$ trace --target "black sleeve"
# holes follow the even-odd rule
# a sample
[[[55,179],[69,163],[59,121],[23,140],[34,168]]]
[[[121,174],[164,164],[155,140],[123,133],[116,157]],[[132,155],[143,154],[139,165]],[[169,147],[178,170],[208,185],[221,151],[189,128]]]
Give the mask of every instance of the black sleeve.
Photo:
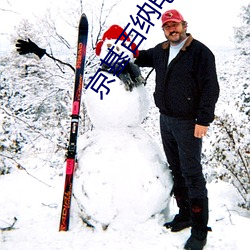
[[[213,54],[210,50],[203,50],[200,57],[200,61],[198,69],[199,73],[197,74],[198,76],[200,95],[199,105],[197,117],[197,124],[208,126],[214,119],[214,115],[215,105],[218,99],[219,95],[219,84],[217,78],[215,59],[214,55]]]
[[[154,67],[154,61],[153,57],[154,53],[154,49],[152,47],[151,49],[145,50],[143,50],[139,51],[139,56],[136,58],[135,63],[136,64],[140,67]]]

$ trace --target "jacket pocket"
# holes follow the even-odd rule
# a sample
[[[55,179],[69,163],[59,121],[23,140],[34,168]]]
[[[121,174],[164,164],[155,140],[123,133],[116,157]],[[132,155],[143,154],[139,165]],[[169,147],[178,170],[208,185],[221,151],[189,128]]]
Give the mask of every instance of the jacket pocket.
[[[164,102],[164,98],[162,94],[156,92],[155,91],[153,95],[156,106],[157,107],[158,107],[161,112],[166,112],[165,104]]]

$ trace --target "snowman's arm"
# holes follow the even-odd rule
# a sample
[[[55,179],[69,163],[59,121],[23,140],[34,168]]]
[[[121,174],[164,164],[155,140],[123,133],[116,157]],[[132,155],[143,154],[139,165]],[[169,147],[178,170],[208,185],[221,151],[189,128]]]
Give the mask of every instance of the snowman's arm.
[[[23,41],[25,40],[18,39],[16,45],[17,51],[20,55],[24,55],[29,53],[33,53],[37,55],[40,59],[45,55],[57,62],[58,62],[61,64],[65,65],[69,67],[75,72],[75,68],[70,64],[63,62],[60,60],[47,53],[46,50],[39,47],[33,42],[28,38],[28,41]]]

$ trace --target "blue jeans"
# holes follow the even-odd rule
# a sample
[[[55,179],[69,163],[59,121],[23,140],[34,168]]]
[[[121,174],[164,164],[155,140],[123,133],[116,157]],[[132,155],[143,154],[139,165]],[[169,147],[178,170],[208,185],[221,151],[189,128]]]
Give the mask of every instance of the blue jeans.
[[[160,117],[160,127],[163,146],[167,160],[170,166],[169,166],[172,172],[174,184],[174,193],[183,190],[187,189],[187,194],[189,199],[202,199],[207,197],[206,182],[202,170],[201,159],[202,139],[194,137],[195,120],[185,120],[178,118],[171,117],[161,114]]]

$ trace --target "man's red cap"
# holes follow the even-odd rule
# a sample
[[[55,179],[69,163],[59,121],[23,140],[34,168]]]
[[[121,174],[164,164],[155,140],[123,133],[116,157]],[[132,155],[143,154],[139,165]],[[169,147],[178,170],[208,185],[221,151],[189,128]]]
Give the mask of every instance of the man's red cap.
[[[180,22],[184,21],[184,19],[182,15],[176,10],[172,9],[174,10],[169,10],[164,13],[163,14],[161,18],[162,22],[162,27],[168,22],[173,21],[171,22],[176,22],[180,23]]]

